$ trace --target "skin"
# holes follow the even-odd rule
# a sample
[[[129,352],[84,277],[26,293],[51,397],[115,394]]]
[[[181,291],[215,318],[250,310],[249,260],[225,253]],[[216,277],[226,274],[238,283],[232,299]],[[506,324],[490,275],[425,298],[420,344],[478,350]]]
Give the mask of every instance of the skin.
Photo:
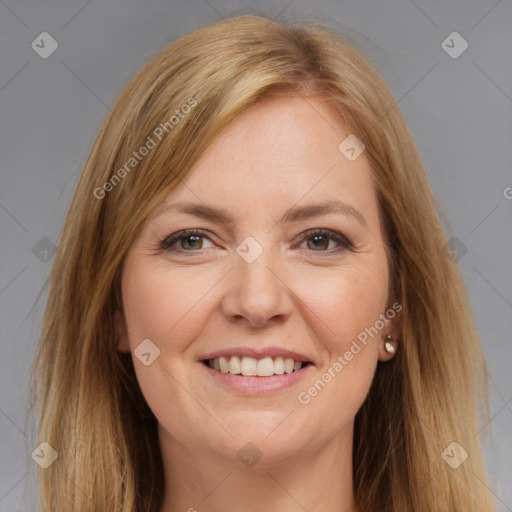
[[[177,188],[167,197],[165,204],[184,201],[226,208],[235,218],[232,226],[171,210],[150,218],[129,248],[122,274],[123,313],[117,312],[119,351],[133,351],[147,337],[160,349],[160,356],[148,367],[133,357],[138,383],[158,422],[166,485],[164,503],[160,512],[245,510],[250,511],[354,511],[351,468],[354,418],[368,392],[378,360],[387,362],[392,356],[384,350],[384,335],[399,337],[398,327],[390,320],[344,367],[306,406],[296,398],[326,372],[365,328],[372,326],[394,301],[387,296],[389,275],[377,201],[365,153],[351,163],[337,148],[349,133],[322,99],[283,97],[264,100],[238,117],[215,142]],[[308,376],[289,389],[262,396],[244,396],[222,387],[206,373],[197,358],[210,351],[244,345],[254,347],[273,345],[302,352],[315,363]],[[327,201],[343,201],[360,211],[367,223],[367,228],[351,215],[332,213],[281,225],[276,224],[290,207]],[[175,232],[192,228],[205,230],[208,234],[195,243],[185,236],[173,245],[177,252],[159,249],[161,242]],[[323,237],[315,246],[314,235],[301,239],[299,235],[318,227],[343,234],[354,246],[351,250]],[[246,262],[235,250],[247,236],[253,237],[264,251],[253,263]],[[249,442],[256,446],[263,457],[249,469],[238,459],[237,452]]]

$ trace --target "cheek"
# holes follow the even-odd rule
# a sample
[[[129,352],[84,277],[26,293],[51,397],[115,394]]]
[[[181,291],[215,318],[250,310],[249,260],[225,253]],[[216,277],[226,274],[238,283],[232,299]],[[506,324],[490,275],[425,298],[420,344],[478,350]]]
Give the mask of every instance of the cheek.
[[[345,424],[351,421],[366,398],[372,381],[378,358],[378,342],[381,332],[375,334],[374,327],[381,314],[385,312],[388,282],[387,266],[381,258],[368,258],[365,264],[352,265],[342,269],[334,270],[330,268],[326,274],[317,276],[313,289],[312,281],[308,279],[308,287],[302,289],[303,296],[308,297],[307,305],[310,310],[310,322],[315,322],[316,326],[313,330],[319,335],[319,347],[323,354],[323,364],[318,373],[312,381],[305,384],[297,400],[314,416],[319,414],[324,420],[331,415],[332,422],[326,421],[324,425],[336,425]]]
[[[160,423],[165,425],[175,435],[184,439],[189,435],[190,425],[179,418],[190,418],[195,422],[204,422],[204,411],[194,400],[190,400],[189,389],[193,389],[190,384],[182,385],[188,381],[188,366],[182,363],[189,347],[194,347],[194,342],[199,336],[212,313],[212,303],[215,287],[225,272],[195,267],[178,269],[161,260],[154,262],[146,258],[128,260],[123,273],[122,285],[123,303],[128,330],[129,345],[132,354],[142,340],[149,339],[161,350],[158,359],[146,367],[140,363],[134,354],[134,368],[140,388],[148,404]],[[169,414],[169,404],[173,404],[176,414]],[[201,396],[196,390],[193,394]],[[208,425],[213,429],[216,425]]]
[[[346,346],[350,346],[351,341],[367,328],[374,325],[380,314],[384,313],[387,301],[388,275],[386,263],[380,258],[369,256],[366,260],[362,258],[355,264],[337,269],[329,268],[324,272],[316,274],[314,281],[310,276],[297,282],[297,287],[302,287],[302,296],[307,297],[308,305],[317,318],[319,323],[324,325],[325,339],[326,345],[333,351],[344,351]]]
[[[182,350],[187,343],[195,337],[200,330],[200,324],[190,320],[203,314],[209,307],[208,293],[218,281],[218,276],[210,271],[201,270],[196,267],[176,269],[161,261],[157,262],[135,263],[126,267],[123,276],[123,304],[125,308],[131,349],[145,338],[152,339],[159,346],[165,346],[166,352]],[[168,340],[173,340],[169,345]]]

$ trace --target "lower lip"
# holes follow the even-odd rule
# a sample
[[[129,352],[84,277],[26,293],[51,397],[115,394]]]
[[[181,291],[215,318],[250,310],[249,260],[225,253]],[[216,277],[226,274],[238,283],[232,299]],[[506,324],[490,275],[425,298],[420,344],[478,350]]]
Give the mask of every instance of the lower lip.
[[[303,379],[309,374],[314,365],[310,364],[300,369],[289,374],[277,375],[265,377],[253,376],[244,376],[221,372],[211,368],[200,361],[199,363],[204,369],[217,383],[241,394],[254,396],[266,394],[279,391],[293,386]]]

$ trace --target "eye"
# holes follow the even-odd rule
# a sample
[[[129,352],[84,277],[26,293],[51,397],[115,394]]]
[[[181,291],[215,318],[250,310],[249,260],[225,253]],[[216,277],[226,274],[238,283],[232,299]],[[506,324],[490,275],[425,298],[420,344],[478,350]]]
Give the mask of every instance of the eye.
[[[353,246],[342,234],[333,231],[322,229],[314,229],[316,230],[311,230],[302,234],[300,238],[301,242],[307,241],[307,249],[316,252],[337,252],[346,249],[352,250]],[[334,242],[338,244],[339,248],[334,251],[326,251],[329,247],[330,242]]]
[[[175,252],[192,252],[203,249],[203,240],[204,238],[208,239],[206,232],[198,229],[188,229],[172,234],[161,242],[160,249]],[[178,248],[173,248],[173,246],[179,241]]]
[[[315,229],[303,233],[300,238],[301,244],[306,240],[308,250],[316,252],[338,252],[347,249],[351,250],[353,247],[346,237],[334,231],[323,229]],[[209,247],[204,247],[204,239],[209,240],[206,232],[199,229],[186,229],[173,234],[164,239],[160,244],[159,249],[178,253],[183,252],[193,253]],[[331,242],[337,243],[339,248],[332,251],[328,249]]]

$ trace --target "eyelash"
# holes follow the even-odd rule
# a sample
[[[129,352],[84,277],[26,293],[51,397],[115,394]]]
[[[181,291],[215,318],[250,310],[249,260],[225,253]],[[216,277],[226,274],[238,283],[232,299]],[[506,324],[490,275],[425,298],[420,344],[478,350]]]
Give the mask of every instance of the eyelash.
[[[300,243],[316,236],[323,236],[340,244],[340,248],[333,250],[320,251],[308,250],[314,253],[318,252],[330,254],[340,252],[347,249],[349,250],[353,250],[353,246],[346,237],[334,231],[323,229],[313,229],[302,234],[299,239]],[[209,238],[206,232],[200,229],[186,229],[173,234],[161,241],[159,248],[161,250],[182,254],[184,253],[201,254],[200,250],[193,250],[189,251],[172,249],[171,247],[182,239],[192,236],[199,236],[210,239]]]

